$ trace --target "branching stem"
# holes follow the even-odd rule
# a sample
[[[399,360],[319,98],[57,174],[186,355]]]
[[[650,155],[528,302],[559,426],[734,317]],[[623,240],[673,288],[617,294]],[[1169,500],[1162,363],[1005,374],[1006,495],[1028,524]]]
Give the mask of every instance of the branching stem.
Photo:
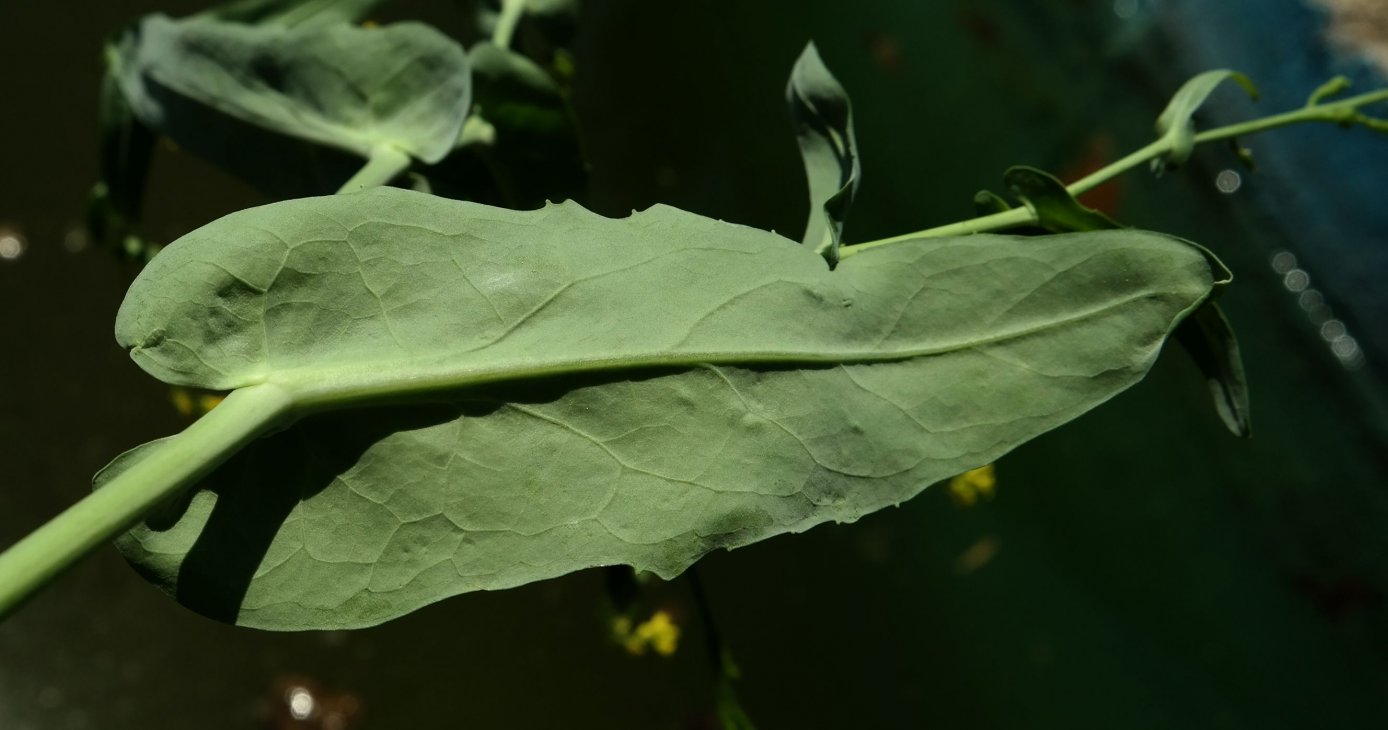
[[[1388,100],[1388,88],[1332,102],[1321,103],[1316,97],[1302,108],[1246,122],[1224,126],[1198,133],[1194,136],[1197,144],[1243,136],[1294,124],[1310,122],[1326,122],[1349,126],[1359,124],[1378,131],[1388,131],[1388,122],[1364,115],[1359,108]],[[839,252],[841,259],[876,247],[913,239],[962,235],[1007,229],[1036,224],[1038,219],[1034,211],[1025,206],[898,236],[842,247]],[[1131,169],[1167,154],[1172,150],[1172,141],[1162,138],[1068,185],[1066,189],[1072,195],[1079,195],[1095,188]]]

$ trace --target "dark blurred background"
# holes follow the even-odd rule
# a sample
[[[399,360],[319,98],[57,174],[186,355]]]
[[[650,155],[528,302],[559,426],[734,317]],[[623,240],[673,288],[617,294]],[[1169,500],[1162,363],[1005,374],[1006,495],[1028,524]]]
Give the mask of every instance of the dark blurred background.
[[[1123,221],[1204,242],[1237,273],[1223,303],[1243,343],[1253,394],[1254,438],[1240,441],[1222,430],[1197,371],[1180,350],[1166,352],[1148,380],[1095,412],[1004,457],[995,496],[966,507],[939,486],[895,510],[709,557],[699,567],[721,635],[743,671],[737,690],[759,728],[1388,727],[1388,417],[1387,240],[1388,137],[1357,130],[1297,127],[1244,139],[1260,163],[1251,173],[1221,144],[1200,149],[1187,167],[1158,179],[1138,170],[1088,199]],[[781,95],[792,62],[810,37],[853,97],[865,177],[845,235],[860,242],[971,216],[971,196],[1013,164],[1031,164],[1073,178],[1144,144],[1165,101],[1187,76],[1216,66],[1246,70],[1265,92],[1256,106],[1233,89],[1219,91],[1201,119],[1210,126],[1296,106],[1329,75],[1348,73],[1363,91],[1386,82],[1369,55],[1388,32],[1379,2],[1282,0],[946,0],[867,3],[587,0],[577,37],[575,104],[592,170],[592,205],[614,216],[661,201],[737,222],[794,232],[804,219],[804,181]],[[652,589],[685,630],[674,657],[630,656],[611,640],[601,570],[511,590],[456,597],[379,628],[347,633],[268,634],[221,625],[193,615],[142,582],[110,548],[86,560],[0,626],[0,729],[312,727],[286,715],[287,687],[311,689],[318,704],[351,705],[349,728],[713,728],[713,675],[700,646],[703,630],[685,580]],[[11,543],[86,493],[91,474],[122,450],[185,426],[163,386],[140,373],[111,338],[113,314],[136,268],[92,245],[80,229],[82,198],[97,176],[97,91],[102,37],[144,12],[191,13],[200,2],[0,3],[0,546]],[[160,148],[147,201],[148,233],[165,241],[222,214],[266,200],[198,159]],[[465,37],[472,23],[466,5],[418,0],[393,4],[381,18],[422,17]]]

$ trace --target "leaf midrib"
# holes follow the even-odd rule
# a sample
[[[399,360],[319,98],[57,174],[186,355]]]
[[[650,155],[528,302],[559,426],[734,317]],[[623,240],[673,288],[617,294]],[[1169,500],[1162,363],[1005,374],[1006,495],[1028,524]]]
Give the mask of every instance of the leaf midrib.
[[[559,358],[540,363],[520,360],[501,360],[473,368],[450,357],[451,362],[418,362],[390,369],[378,362],[341,364],[330,367],[299,367],[258,375],[244,385],[273,383],[290,391],[298,407],[309,410],[334,408],[374,400],[424,394],[499,383],[569,375],[659,369],[688,369],[706,365],[745,366],[824,366],[894,362],[934,356],[995,345],[1092,319],[1135,301],[1161,297],[1163,293],[1144,290],[1071,315],[1005,331],[990,336],[968,338],[927,346],[889,351],[861,350],[827,353],[776,351],[650,353],[609,358]],[[1174,320],[1183,319],[1188,310]]]

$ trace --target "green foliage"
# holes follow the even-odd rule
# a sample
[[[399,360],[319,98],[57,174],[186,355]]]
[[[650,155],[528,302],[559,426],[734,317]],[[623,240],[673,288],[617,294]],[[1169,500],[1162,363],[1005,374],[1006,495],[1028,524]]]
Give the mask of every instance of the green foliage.
[[[354,409],[306,420],[251,447],[212,474],[173,525],[141,526],[120,542],[129,559],[182,601],[211,615],[266,629],[339,628],[378,623],[457,592],[508,587],[586,567],[622,563],[671,578],[705,553],[832,521],[847,521],[909,498],[931,483],[984,463],[1103,402],[1142,377],[1171,328],[1228,277],[1199,248],[1155,233],[1115,231],[1034,239],[990,236],[916,241],[854,257],[830,272],[817,254],[778,236],[660,206],[620,221],[601,218],[570,204],[528,213],[488,208],[395,189],[287,202],[234,213],[167,247],[136,280],[117,319],[117,336],[144,369],[167,382],[218,390],[273,384],[302,409]],[[432,402],[362,410],[415,395]],[[109,468],[107,479],[143,455],[138,449]]]
[[[82,554],[111,538],[138,572],[186,606],[218,620],[273,630],[358,628],[384,622],[458,593],[507,588],[591,567],[624,565],[668,580],[707,554],[830,522],[849,522],[913,497],[931,484],[992,462],[1020,444],[1076,418],[1141,380],[1172,335],[1194,358],[1230,431],[1249,434],[1248,386],[1232,327],[1213,300],[1232,277],[1211,252],[1185,240],[1125,227],[1075,196],[1149,160],[1157,172],[1186,163],[1197,144],[1307,120],[1388,129],[1360,108],[1388,99],[1385,90],[1330,102],[1348,83],[1332,79],[1299,110],[1197,133],[1191,117],[1228,78],[1256,93],[1242,73],[1215,70],[1190,80],[1160,115],[1153,143],[1069,185],[1036,168],[1011,167],[1003,179],[1017,206],[986,190],[974,197],[978,218],[848,246],[842,228],[862,176],[849,96],[808,43],[784,89],[808,182],[809,212],[801,241],[659,205],[619,220],[580,207],[588,172],[568,91],[576,0],[499,0],[482,4],[477,25],[488,35],[467,48],[424,24],[358,25],[382,0],[242,0],[180,20],[148,15],[109,43],[101,100],[103,179],[89,200],[89,224],[98,237],[149,261],[117,313],[116,338],[146,372],[173,386],[231,393],[184,432],[124,452],[95,477],[95,493],[0,556],[0,617]],[[161,250],[138,232],[150,152],[161,135],[284,200],[217,219]],[[715,676],[715,713],[725,728],[753,728],[733,689],[738,673],[697,580],[691,579]],[[657,625],[672,652],[679,629],[662,609]]]
[[[982,216],[1008,211],[1013,207],[1002,197],[988,190],[980,190],[975,194],[973,202],[976,214]]]
[[[463,47],[422,23],[356,26],[378,0],[244,0],[188,18],[145,17],[110,44],[102,102],[104,183],[93,194],[90,221],[100,236],[152,256],[137,232],[144,175],[158,134],[287,200],[215,220],[161,251],[135,281],[117,317],[117,337],[143,369],[171,384],[233,393],[182,434],[130,450],[100,473],[96,493],[0,556],[0,615],[95,545],[135,524],[118,544],[138,570],[190,607],[222,620],[275,629],[365,627],[462,591],[504,588],[593,566],[623,564],[670,578],[707,553],[832,521],[849,521],[910,498],[932,483],[981,465],[1102,403],[1141,379],[1173,331],[1195,358],[1231,431],[1248,433],[1248,391],[1232,330],[1211,299],[1231,276],[1207,250],[1162,234],[1126,229],[1073,197],[1149,159],[1158,171],[1185,162],[1196,144],[1311,120],[1384,129],[1361,108],[1388,99],[1388,90],[1327,102],[1346,87],[1340,80],[1318,89],[1302,109],[1196,134],[1191,116],[1227,78],[1254,89],[1240,73],[1215,70],[1186,83],[1159,117],[1153,143],[1067,186],[1040,170],[1013,167],[1004,178],[1019,208],[988,192],[975,197],[979,218],[845,247],[842,227],[861,175],[849,98],[810,43],[795,64],[785,91],[808,180],[810,211],[802,242],[661,206],[615,221],[568,202],[525,212],[448,199],[433,193],[523,208],[580,195],[586,174],[567,91],[573,1],[505,0],[482,14],[491,39]],[[726,685],[724,724],[746,725]],[[1038,227],[1054,235],[1014,237],[983,232]],[[405,176],[417,192],[379,187]]]

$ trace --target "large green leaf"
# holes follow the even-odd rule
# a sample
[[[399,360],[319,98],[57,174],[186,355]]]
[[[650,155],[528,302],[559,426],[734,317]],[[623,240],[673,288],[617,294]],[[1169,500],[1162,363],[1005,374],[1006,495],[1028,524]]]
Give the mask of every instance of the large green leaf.
[[[810,206],[803,242],[817,251],[833,264],[837,262],[844,221],[861,179],[861,167],[857,151],[850,101],[845,90],[824,64],[814,43],[809,42],[793,68],[785,93],[808,181]]]
[[[426,24],[400,23],[369,29],[344,22],[253,25],[200,16],[178,21],[159,15],[146,17],[118,40],[111,70],[138,118],[197,153],[242,172],[247,156],[266,168],[258,177],[276,174],[275,156],[261,154],[253,132],[261,131],[366,158],[383,146],[395,147],[420,160],[435,163],[451,151],[470,105],[470,79],[465,55],[459,45]]]
[[[672,577],[704,554],[830,521],[849,521],[909,498],[933,482],[979,465],[1101,403],[1143,377],[1168,332],[1228,275],[1196,247],[1165,235],[1127,230],[1026,238],[984,235],[909,241],[862,252],[831,271],[815,252],[776,235],[660,206],[622,220],[604,219],[570,203],[522,213],[385,188],[358,194],[284,202],[240,212],[203,227],[170,246],[139,275],[119,313],[116,335],[143,368],[167,382],[217,389],[281,388],[308,417],[245,450],[205,479],[199,491],[122,538],[121,549],[140,570],[186,604],[215,617],[277,630],[372,625],[461,591],[505,588],[591,566],[623,563]],[[99,476],[104,483],[159,445],[129,452]]]

